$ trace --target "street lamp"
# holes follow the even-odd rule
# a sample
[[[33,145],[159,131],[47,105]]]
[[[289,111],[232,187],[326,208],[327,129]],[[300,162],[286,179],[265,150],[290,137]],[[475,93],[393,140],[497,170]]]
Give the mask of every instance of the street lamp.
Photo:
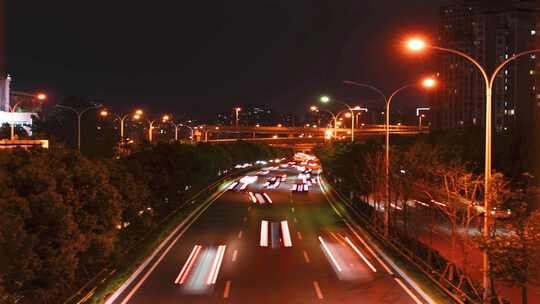
[[[419,131],[423,130],[422,129],[422,119],[426,117],[426,115],[425,114],[421,114],[417,117],[419,117]]]
[[[337,137],[337,116],[332,112],[328,110],[324,109],[320,109],[316,106],[311,106],[310,109],[311,111],[316,112],[322,111],[330,114],[334,123],[334,128],[333,126],[334,132],[334,137]],[[321,97],[321,101],[322,103],[322,99]]]
[[[191,136],[190,138],[192,142],[193,140],[194,134],[194,131],[192,127],[185,125],[181,123],[176,123],[172,120],[172,116],[170,115],[163,115],[162,118],[163,123],[170,123],[174,126],[175,132],[175,141],[178,141],[178,134],[179,128],[184,127],[186,127],[190,129],[191,131]]]
[[[239,113],[242,109],[240,107],[236,107],[235,109],[234,107],[235,115],[235,126],[238,127],[239,123]]]
[[[493,86],[497,75],[506,65],[515,60],[526,55],[540,52],[540,49],[534,49],[525,51],[515,54],[503,61],[493,69],[493,72],[489,75],[486,67],[467,54],[458,50],[428,44],[423,38],[411,38],[406,43],[406,48],[413,52],[421,52],[427,49],[431,49],[444,52],[451,53],[466,59],[476,67],[483,77],[485,84],[486,105],[485,112],[486,121],[485,128],[485,153],[484,188],[484,224],[483,237],[490,237],[490,204],[489,200],[490,194],[490,186],[492,162],[492,98]],[[489,258],[485,250],[483,253],[483,276],[484,300],[487,300],[491,295],[491,284],[489,274]]]
[[[124,137],[125,131],[124,133],[125,125],[125,120],[130,117],[131,117],[135,118],[133,119],[139,119],[140,117],[143,113],[143,111],[139,109],[133,112],[136,113],[132,117],[132,114],[131,113],[123,115],[119,115],[112,113],[116,119],[118,119],[120,123],[120,140],[121,144],[124,144],[124,140],[125,136]],[[105,109],[100,112],[101,116],[105,117],[111,114],[111,112],[110,112]]]
[[[324,103],[328,103],[332,101],[344,105],[350,112],[352,118],[351,119],[351,142],[354,142],[355,121],[354,116],[354,111],[355,109],[359,109],[360,107],[358,106],[354,108],[342,101],[332,99],[328,96],[321,96],[320,98],[320,102]]]
[[[81,145],[81,118],[83,114],[90,110],[100,108],[103,106],[100,104],[96,104],[92,106],[85,108],[81,110],[78,110],[72,107],[67,106],[59,104],[55,106],[64,109],[69,110],[75,113],[77,117],[77,146],[79,151],[80,151]]]
[[[19,95],[36,98],[38,101],[43,101],[47,99],[47,95],[43,93],[33,94],[26,93],[20,92],[13,92],[17,95]],[[13,121],[13,114],[12,114],[11,118],[10,129],[10,140],[14,140],[15,134],[15,124]],[[15,113],[17,109],[20,105],[22,103],[22,99],[9,108],[10,112]]]
[[[389,218],[390,196],[389,186],[390,150],[390,107],[392,101],[396,95],[406,89],[418,86],[422,86],[426,88],[432,88],[436,85],[436,81],[430,78],[426,78],[419,82],[405,85],[395,90],[388,96],[376,87],[368,84],[360,83],[348,80],[343,81],[343,83],[366,88],[373,90],[382,97],[386,104],[386,111],[380,114],[385,114],[385,193],[386,201],[384,211],[384,233],[387,237],[389,234]]]

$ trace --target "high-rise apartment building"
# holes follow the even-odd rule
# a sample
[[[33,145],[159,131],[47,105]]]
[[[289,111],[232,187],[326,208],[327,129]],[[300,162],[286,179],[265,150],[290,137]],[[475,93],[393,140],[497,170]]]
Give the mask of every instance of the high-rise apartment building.
[[[509,0],[462,0],[441,8],[439,34],[437,45],[461,51],[470,55],[491,72],[500,63],[513,55],[522,51],[536,48],[539,35],[540,6],[537,1]],[[485,87],[483,78],[474,66],[463,58],[447,53],[438,53],[435,58],[441,84],[440,88],[434,95],[431,105],[434,129],[444,129],[474,125],[483,125],[485,121]],[[540,72],[540,54],[532,54],[521,58],[510,64],[499,73],[494,85],[493,98],[493,125],[498,132],[516,128],[521,129],[533,126],[540,103],[540,84],[538,76]]]

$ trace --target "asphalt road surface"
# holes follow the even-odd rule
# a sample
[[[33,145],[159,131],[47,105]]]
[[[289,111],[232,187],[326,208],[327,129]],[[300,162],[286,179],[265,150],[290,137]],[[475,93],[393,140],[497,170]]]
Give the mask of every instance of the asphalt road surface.
[[[307,193],[291,193],[292,185],[298,182],[298,170],[290,167],[272,171],[247,187],[247,192],[225,191],[186,229],[180,229],[163,248],[156,253],[132,280],[108,302],[117,304],[132,303],[162,304],[173,303],[270,303],[274,304],[291,303],[425,303],[403,279],[390,274],[381,263],[380,257],[375,257],[372,250],[361,241],[334,211],[318,182],[312,185]],[[288,178],[275,189],[264,189],[263,184],[269,177],[287,174]],[[266,193],[273,203],[258,204],[253,202],[249,193]]]

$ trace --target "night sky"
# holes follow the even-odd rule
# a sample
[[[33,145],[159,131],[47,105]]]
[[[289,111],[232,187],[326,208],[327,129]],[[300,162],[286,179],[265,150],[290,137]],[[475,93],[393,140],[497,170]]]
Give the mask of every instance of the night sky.
[[[143,105],[155,112],[210,114],[227,110],[238,104],[268,104],[281,112],[302,111],[322,93],[330,93],[354,103],[375,98],[367,92],[341,85],[342,78],[372,83],[386,90],[414,80],[430,71],[428,59],[411,58],[399,51],[399,40],[408,32],[421,32],[435,37],[438,7],[448,0],[368,0],[301,0],[123,1],[7,0],[7,68],[14,79],[13,86],[17,90],[48,91],[54,101],[68,95],[76,95],[124,110],[136,105]],[[411,103],[425,103],[426,99],[417,94],[408,97]]]

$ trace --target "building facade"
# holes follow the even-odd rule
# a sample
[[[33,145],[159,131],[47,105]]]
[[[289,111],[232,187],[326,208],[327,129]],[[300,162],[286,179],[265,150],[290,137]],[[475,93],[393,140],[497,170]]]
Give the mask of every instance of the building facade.
[[[438,43],[440,46],[458,50],[470,55],[491,72],[501,62],[519,52],[536,48],[539,34],[540,6],[536,1],[502,0],[462,0],[441,8]],[[432,116],[434,129],[444,129],[485,124],[485,87],[483,77],[472,64],[463,58],[449,53],[438,53],[435,58],[441,85],[431,101]],[[493,91],[493,126],[499,132],[511,129],[520,129],[533,126],[540,100],[540,84],[538,80],[540,54],[535,54],[518,59],[510,64],[498,74]]]

